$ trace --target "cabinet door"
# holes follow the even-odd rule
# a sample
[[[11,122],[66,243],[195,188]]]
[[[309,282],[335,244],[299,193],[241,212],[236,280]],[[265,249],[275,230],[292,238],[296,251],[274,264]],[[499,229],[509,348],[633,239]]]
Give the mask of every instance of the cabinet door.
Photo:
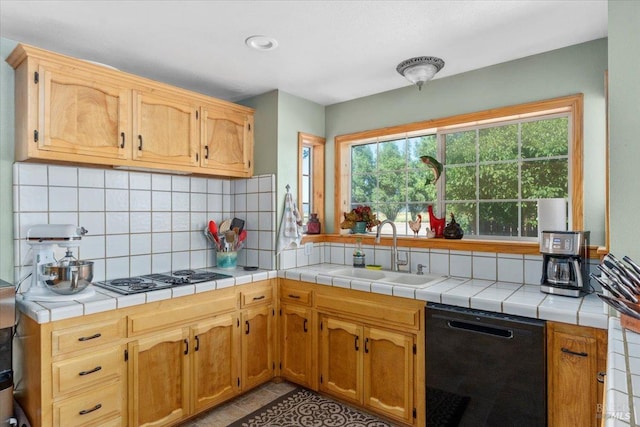
[[[189,366],[189,329],[185,328],[163,333],[129,343],[130,371],[130,426],[160,426],[173,424],[188,414],[189,408],[189,386],[188,382]]]
[[[199,150],[197,120],[197,107],[189,101],[168,94],[164,97],[160,94],[134,91],[133,116],[133,132],[135,139],[133,150],[133,159],[148,162],[159,163],[176,166],[197,166],[199,162]]]
[[[237,325],[237,318],[235,314],[220,315],[211,321],[203,322],[193,328],[194,342],[192,381],[193,387],[192,394],[196,411],[224,401],[235,395],[239,392],[239,381],[240,373],[238,369],[239,365],[237,355],[240,349],[239,334],[239,329]]]
[[[386,415],[407,423],[412,423],[413,413],[414,367],[413,336],[375,328],[365,328],[364,351],[364,404]]]
[[[363,329],[361,325],[348,321],[332,318],[324,315],[321,320],[321,337],[320,341],[321,353],[321,367],[320,390],[352,402],[362,404],[362,375],[363,353],[361,349],[363,342]]]
[[[131,151],[129,121],[131,105],[131,91],[114,83],[72,72],[52,69],[39,65],[39,112],[37,145],[42,157],[59,160],[71,160],[68,154],[117,159],[127,159]]]
[[[247,390],[268,381],[274,374],[273,347],[273,307],[271,305],[258,308],[245,310],[242,314],[242,381],[242,390]]]
[[[281,334],[282,340],[281,359],[282,363],[281,370],[281,375],[286,379],[304,386],[311,387],[312,369],[312,324],[311,309],[289,304],[282,304],[281,309]]]
[[[596,338],[551,330],[550,334],[548,354],[549,371],[548,375],[549,405],[549,425],[561,427],[567,426],[590,426],[595,427],[598,423],[595,417],[598,400],[597,365],[597,343]]]
[[[202,114],[201,136],[202,142],[202,167],[218,169],[232,175],[241,176],[251,176],[253,152],[253,116],[243,113],[217,107],[202,107]]]

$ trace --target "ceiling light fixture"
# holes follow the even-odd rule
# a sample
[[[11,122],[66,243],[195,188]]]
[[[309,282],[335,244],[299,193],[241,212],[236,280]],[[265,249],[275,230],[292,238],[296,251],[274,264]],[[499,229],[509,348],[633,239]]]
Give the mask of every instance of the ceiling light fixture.
[[[256,50],[263,51],[268,51],[273,50],[277,48],[278,44],[277,40],[271,37],[264,36],[260,35],[249,36],[245,41],[245,44],[251,48]]]
[[[396,68],[397,72],[402,75],[410,81],[418,86],[419,90],[421,90],[422,85],[433,78],[435,74],[443,68],[445,63],[442,59],[436,57],[426,56],[416,57],[401,62]]]

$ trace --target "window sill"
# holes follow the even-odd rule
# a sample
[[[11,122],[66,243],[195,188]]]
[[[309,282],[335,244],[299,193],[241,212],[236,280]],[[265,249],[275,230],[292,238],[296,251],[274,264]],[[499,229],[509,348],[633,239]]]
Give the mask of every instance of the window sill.
[[[538,242],[524,241],[520,242],[514,241],[468,239],[452,239],[436,238],[428,239],[424,237],[416,238],[415,237],[398,237],[398,246],[403,247],[427,249],[436,249],[475,252],[489,252],[513,254],[528,255],[540,255]],[[370,233],[368,234],[346,234],[348,235],[334,234],[304,235],[302,243],[312,242],[317,243],[337,243],[350,244],[354,243],[354,238],[358,237],[362,239],[362,243],[366,245],[374,245],[375,234]],[[589,246],[589,258],[597,259],[600,258],[597,246]],[[382,235],[380,245],[385,246],[390,246],[393,238],[388,235]]]

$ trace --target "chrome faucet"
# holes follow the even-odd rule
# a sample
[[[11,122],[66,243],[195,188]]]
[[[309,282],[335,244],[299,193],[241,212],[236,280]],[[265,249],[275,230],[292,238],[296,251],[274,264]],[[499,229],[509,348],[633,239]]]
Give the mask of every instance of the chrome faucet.
[[[387,223],[391,225],[393,233],[393,238],[391,250],[391,267],[392,271],[399,271],[398,255],[397,246],[397,231],[394,222],[388,219],[384,219],[377,227],[375,242],[376,244],[380,244],[380,232],[383,226]],[[406,262],[403,262],[403,265],[406,265]]]

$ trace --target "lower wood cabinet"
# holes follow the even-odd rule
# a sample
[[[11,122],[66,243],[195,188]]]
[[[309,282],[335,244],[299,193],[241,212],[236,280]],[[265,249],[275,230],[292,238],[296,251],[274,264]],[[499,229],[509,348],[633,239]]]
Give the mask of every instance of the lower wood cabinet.
[[[280,309],[280,337],[281,341],[280,354],[280,375],[288,380],[306,387],[313,388],[315,384],[314,379],[314,364],[317,359],[314,355],[314,326],[312,310],[308,307],[287,303],[282,303]]]
[[[274,309],[272,305],[245,310],[242,314],[242,323],[244,327],[242,334],[242,374],[241,385],[243,391],[250,389],[271,379],[275,373],[275,364],[273,354],[274,335],[273,334],[275,315]]]
[[[409,334],[372,327],[336,318],[323,314],[320,318],[320,341],[321,357],[320,390],[350,402],[360,405],[407,424],[413,424],[414,411],[414,362],[415,356],[414,337]]]
[[[606,369],[607,341],[607,330],[552,322],[547,322],[547,331],[548,425],[555,427],[569,427],[576,426],[593,427],[600,426],[602,419],[602,405],[603,385],[602,378]]]
[[[236,313],[232,313],[218,316],[213,320],[202,322],[192,328],[194,347],[192,367],[192,393],[194,406],[193,411],[197,412],[232,398],[240,392],[239,373],[240,361],[237,356],[240,352],[240,331]]]
[[[403,425],[423,426],[425,421],[424,350],[424,302],[295,281],[287,279],[280,279],[280,373],[284,378],[331,395],[346,402],[374,412]]]
[[[159,426],[172,424],[189,414],[189,328],[179,328],[166,332],[158,333],[151,337],[140,339],[129,343],[129,396],[130,400],[129,425],[134,426]]]

